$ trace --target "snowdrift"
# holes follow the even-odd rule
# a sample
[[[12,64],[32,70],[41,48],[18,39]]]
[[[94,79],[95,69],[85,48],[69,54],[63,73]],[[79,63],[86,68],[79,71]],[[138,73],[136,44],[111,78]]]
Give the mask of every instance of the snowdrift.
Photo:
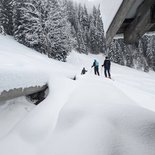
[[[13,73],[16,77],[21,71],[27,75],[40,73],[39,77],[48,80],[49,90],[49,95],[42,103],[37,106],[33,106],[23,98],[20,98],[6,102],[0,102],[0,150],[0,154],[7,155],[74,155],[154,155],[155,153],[155,72],[146,73],[122,66],[116,64],[112,64],[112,80],[104,78],[102,67],[100,69],[101,77],[95,76],[91,67],[94,58],[98,60],[102,64],[104,59],[104,55],[84,55],[72,52],[68,58],[67,63],[59,62],[46,57],[17,43],[9,37],[0,36],[1,41],[5,40],[5,44],[0,45],[0,60],[2,57],[1,66],[1,78],[7,73],[3,81],[5,89],[13,86],[11,81],[7,87],[7,79],[9,79],[11,71],[10,66],[10,62],[13,69]],[[84,66],[89,72],[83,76],[80,75],[81,70]],[[76,75],[77,80],[70,79]],[[12,46],[12,48],[7,47],[6,43]],[[8,57],[15,58],[9,60]],[[20,80],[24,82],[24,77]],[[15,80],[17,85],[19,80]],[[37,82],[41,84],[43,80]]]

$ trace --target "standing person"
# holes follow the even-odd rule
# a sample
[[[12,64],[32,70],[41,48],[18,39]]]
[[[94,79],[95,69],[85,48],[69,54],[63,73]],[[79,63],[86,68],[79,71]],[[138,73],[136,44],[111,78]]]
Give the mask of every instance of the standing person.
[[[99,64],[97,60],[94,60],[92,67],[94,67],[94,71],[95,75],[99,75],[97,76],[101,75],[99,73]]]
[[[107,73],[108,73],[108,77],[111,79],[110,69],[111,63],[109,59],[107,58],[109,57],[105,57],[104,64],[103,62],[102,68],[104,65],[104,71],[105,77],[107,77]]]

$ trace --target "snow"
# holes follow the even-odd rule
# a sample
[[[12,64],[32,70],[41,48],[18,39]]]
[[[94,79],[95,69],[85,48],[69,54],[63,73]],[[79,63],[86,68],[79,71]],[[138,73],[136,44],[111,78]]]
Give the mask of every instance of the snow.
[[[79,54],[73,51],[69,56],[66,63],[59,62],[48,58],[15,42],[12,38],[8,37],[0,36],[0,60],[1,65],[0,68],[2,78],[4,72],[3,84],[3,88],[9,88],[17,86],[19,81],[18,76],[22,74],[29,77],[29,82],[27,81],[25,85],[29,85],[33,84],[33,76],[37,74],[37,84],[48,83],[49,87],[49,93],[47,97],[42,103],[37,106],[32,105],[23,97],[9,101],[0,103],[0,154],[5,155],[72,155],[147,155],[145,154],[154,155],[155,153],[155,73],[151,71],[147,73],[112,63],[112,80],[104,78],[103,71],[100,67],[101,76],[95,76],[91,67],[93,60],[97,59],[101,65],[104,60],[104,55],[87,55]],[[8,82],[10,74],[14,74],[15,84]],[[80,73],[84,66],[88,71],[86,75],[81,76]],[[20,81],[23,81],[23,86],[25,80],[23,75]],[[71,80],[76,74],[77,80]],[[6,46],[7,43],[10,47]]]
[[[37,55],[32,51],[34,50],[27,50],[29,49],[19,44],[17,45],[16,41],[12,39],[11,40],[9,36],[3,37],[1,34],[0,37],[0,87],[0,92],[4,91],[2,90],[7,90],[15,88],[26,87],[39,85],[43,86],[42,85],[46,84],[48,77],[44,73],[44,69],[42,68],[38,68],[38,66],[37,62],[35,63],[34,57],[36,57],[39,59],[38,60],[43,58],[38,55]],[[34,71],[35,69],[35,73]]]
[[[114,39],[123,39],[124,38],[124,34],[116,34],[114,37]]]
[[[19,98],[7,101],[1,102],[0,105],[0,125],[1,123],[0,132],[0,139],[6,135],[10,132],[10,129],[14,128],[14,126],[24,118],[27,114],[28,113],[35,107],[34,105],[29,103],[28,100],[25,99],[25,97],[21,97]]]

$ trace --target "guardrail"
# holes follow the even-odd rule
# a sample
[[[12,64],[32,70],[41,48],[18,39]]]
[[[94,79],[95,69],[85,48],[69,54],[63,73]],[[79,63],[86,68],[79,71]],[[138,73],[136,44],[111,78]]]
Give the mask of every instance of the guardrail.
[[[0,101],[3,101],[8,100],[22,96],[25,96],[40,92],[41,91],[46,90],[44,89],[48,88],[48,87],[47,83],[46,85],[40,86],[33,86],[25,88],[16,88],[8,90],[9,91],[4,90],[0,95]]]

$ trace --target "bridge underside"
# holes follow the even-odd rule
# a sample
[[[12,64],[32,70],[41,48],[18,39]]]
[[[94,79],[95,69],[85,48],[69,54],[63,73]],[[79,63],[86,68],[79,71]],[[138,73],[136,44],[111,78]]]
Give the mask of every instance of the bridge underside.
[[[133,44],[137,42],[146,32],[151,32],[155,31],[155,1],[153,0],[123,0],[123,1],[112,22],[106,34],[107,42],[108,45],[112,40],[113,38],[116,34],[124,34],[124,39],[127,44]]]

